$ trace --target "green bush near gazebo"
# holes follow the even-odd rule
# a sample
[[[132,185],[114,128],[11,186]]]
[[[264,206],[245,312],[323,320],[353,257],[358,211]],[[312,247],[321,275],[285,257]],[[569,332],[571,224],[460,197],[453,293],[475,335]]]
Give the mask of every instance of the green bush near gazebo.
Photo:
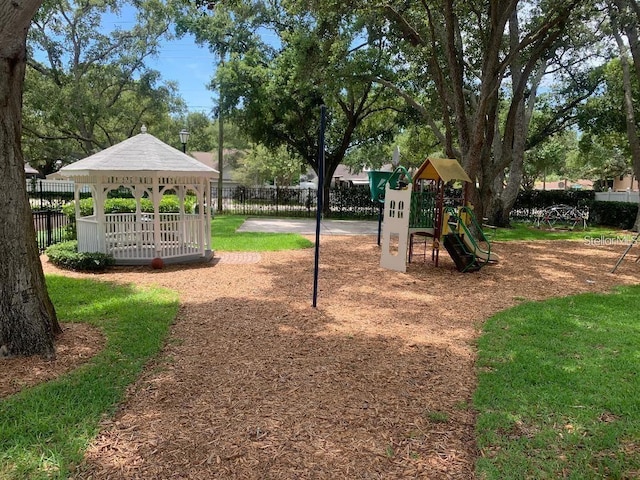
[[[118,213],[136,213],[136,202],[134,198],[110,198],[105,201],[105,214]],[[180,213],[180,204],[177,195],[165,195],[161,198],[159,209],[160,213]],[[63,213],[69,218],[69,222],[67,226],[67,238],[76,239],[75,214],[75,202],[73,201],[64,205],[62,209]],[[82,217],[93,215],[93,197],[79,200],[80,212]],[[185,213],[194,213],[196,209],[197,200],[195,196],[186,196],[184,202]],[[148,199],[141,199],[141,211],[144,213],[154,213],[153,203]]]
[[[136,201],[132,198],[112,198],[105,201],[105,213],[136,213]],[[180,209],[180,204],[177,195],[164,195],[160,202],[160,213],[179,213]],[[81,216],[89,216],[93,214],[93,198],[80,199],[80,208]],[[71,201],[62,208],[63,212],[71,221],[75,221],[75,202]],[[185,212],[194,213],[197,201],[195,196],[187,196],[184,201],[185,207]],[[153,204],[150,199],[141,199],[141,209],[143,213],[154,213]]]
[[[112,256],[97,252],[91,253],[77,251],[77,240],[73,240],[55,244],[47,248],[45,252],[49,260],[55,265],[62,268],[78,271],[101,272],[114,265],[115,261]]]

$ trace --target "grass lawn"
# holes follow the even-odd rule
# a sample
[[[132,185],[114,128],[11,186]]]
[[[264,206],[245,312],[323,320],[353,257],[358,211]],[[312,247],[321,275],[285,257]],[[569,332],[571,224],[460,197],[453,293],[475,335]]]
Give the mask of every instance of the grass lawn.
[[[274,251],[307,248],[314,246],[312,242],[300,235],[292,233],[272,233],[250,232],[235,232],[241,226],[247,217],[234,215],[217,215],[212,222],[212,244],[214,250],[227,251]]]
[[[81,460],[86,446],[98,432],[99,422],[105,415],[111,415],[122,400],[127,386],[133,383],[147,361],[159,352],[178,309],[177,293],[160,289],[140,289],[103,282],[67,278],[60,276],[47,276],[47,286],[60,320],[64,322],[86,322],[101,328],[107,339],[106,348],[86,365],[55,380],[32,387],[0,401],[0,479],[15,479],[67,478],[69,473]]]
[[[593,238],[615,238],[619,236],[630,236],[629,232],[625,232],[607,227],[589,227],[585,230],[581,229],[570,230],[566,229],[553,229],[538,228],[530,224],[513,222],[512,228],[499,228],[494,231],[485,228],[485,232],[488,236],[490,240],[499,241],[509,241],[516,240],[525,241],[548,240],[569,240],[584,241]]]
[[[587,479],[605,478],[623,479],[640,477],[640,324],[637,319],[640,308],[640,286],[620,288],[608,295],[592,294],[525,304],[501,313],[488,320],[479,342],[479,384],[474,401],[479,414],[477,421],[478,444],[483,456],[477,463],[478,478],[495,479],[556,478]]]

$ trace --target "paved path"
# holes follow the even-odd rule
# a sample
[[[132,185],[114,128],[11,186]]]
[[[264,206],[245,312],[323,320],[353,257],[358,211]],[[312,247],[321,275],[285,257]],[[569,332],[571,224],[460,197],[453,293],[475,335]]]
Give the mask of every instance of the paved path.
[[[263,232],[286,233],[293,233],[313,235],[316,231],[316,219],[294,219],[272,218],[248,218],[237,231],[242,232]],[[322,220],[321,225],[321,234],[326,235],[377,235],[378,231],[378,221],[338,220]]]

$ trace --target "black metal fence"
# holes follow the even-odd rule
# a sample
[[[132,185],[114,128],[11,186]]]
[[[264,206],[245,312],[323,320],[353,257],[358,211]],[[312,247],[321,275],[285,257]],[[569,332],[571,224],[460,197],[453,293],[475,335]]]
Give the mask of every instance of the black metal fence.
[[[252,188],[239,186],[222,188],[222,213],[256,216],[315,217],[318,190],[287,187],[274,187]],[[38,244],[42,252],[49,246],[66,239],[68,219],[62,212],[62,207],[74,198],[74,183],[36,180],[28,182],[27,190],[33,214]],[[333,218],[352,219],[377,219],[379,204],[370,201],[368,185],[360,186],[331,188],[329,198],[329,204]],[[213,208],[217,213],[217,187],[212,187]],[[82,192],[81,197],[88,196],[88,192]]]
[[[67,239],[67,227],[69,220],[67,216],[62,213],[62,206],[74,199],[74,183],[64,181],[50,181],[38,179],[27,180],[27,192],[31,206],[37,242],[40,251],[44,251],[49,246]]]
[[[74,199],[74,186],[73,182],[65,181],[50,181],[38,179],[32,179],[27,181],[27,190],[32,209],[52,209],[57,210],[61,209],[63,205]],[[83,193],[83,196],[89,196],[88,191]]]
[[[263,216],[311,217],[315,216],[317,201],[317,190],[288,187],[275,187],[253,188],[238,186],[236,187],[222,187],[222,213],[229,214]],[[363,186],[341,187],[331,188],[329,195],[329,206],[333,218],[354,219],[373,219],[377,218],[379,208],[377,203],[371,202],[368,185]],[[218,212],[218,187],[212,187],[213,210]]]
[[[252,216],[314,217],[316,213],[317,197],[317,190],[291,187],[270,187],[254,188],[238,186],[222,188],[222,213]],[[39,246],[42,251],[51,244],[64,240],[68,221],[62,213],[62,206],[73,199],[74,191],[73,182],[37,181],[28,181],[27,188],[34,217]],[[329,206],[332,218],[349,219],[377,219],[380,204],[371,201],[368,184],[346,187],[336,187],[331,189],[329,195]],[[513,219],[534,221],[539,210],[551,204],[561,203],[586,207],[593,201],[593,192],[521,192],[512,214]],[[212,188],[213,210],[218,213],[218,190],[215,184]],[[89,195],[87,191],[81,193],[82,198]]]
[[[49,246],[63,241],[67,239],[67,226],[69,223],[69,218],[59,209],[41,209],[32,211],[34,224],[38,246],[40,251],[44,251]]]

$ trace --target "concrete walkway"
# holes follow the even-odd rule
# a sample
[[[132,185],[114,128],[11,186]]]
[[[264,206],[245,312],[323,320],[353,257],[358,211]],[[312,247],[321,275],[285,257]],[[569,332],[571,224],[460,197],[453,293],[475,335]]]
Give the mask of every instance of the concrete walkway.
[[[310,219],[260,218],[248,218],[237,231],[242,232],[261,232],[284,233],[295,233],[307,235],[314,235],[316,231],[316,219]],[[378,221],[341,220],[322,220],[321,225],[321,235],[377,235],[378,231]]]

